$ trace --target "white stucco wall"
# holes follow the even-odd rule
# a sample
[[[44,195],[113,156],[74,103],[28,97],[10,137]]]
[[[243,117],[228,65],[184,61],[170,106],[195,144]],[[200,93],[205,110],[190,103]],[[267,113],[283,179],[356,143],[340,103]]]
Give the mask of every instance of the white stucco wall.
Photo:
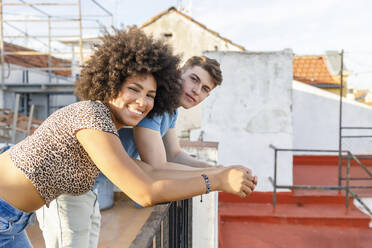
[[[292,115],[291,111],[292,95],[292,50],[262,53],[226,52],[209,52],[205,54],[220,61],[225,81],[205,100],[203,106],[202,125],[201,129],[204,133],[204,140],[219,142],[218,163],[227,165],[234,164],[242,164],[252,169],[255,175],[259,176],[258,191],[272,191],[272,186],[268,179],[269,176],[273,176],[274,152],[269,148],[269,144],[287,148],[292,148]],[[278,184],[292,184],[292,153],[283,153],[278,158],[279,164]]]
[[[240,47],[236,46],[217,36],[199,25],[181,15],[174,11],[171,11],[149,25],[142,28],[145,33],[152,34],[157,38],[166,39],[174,48],[175,53],[182,55],[183,63],[189,58],[193,56],[198,56],[202,55],[203,51],[214,51],[216,48],[220,51],[242,51]],[[180,108],[176,128],[178,136],[180,136],[184,130],[200,128],[202,111],[201,105],[197,106],[187,110]],[[165,38],[164,34],[172,34],[170,38]]]
[[[328,92],[305,84],[294,80],[293,85],[293,146],[296,148],[319,149],[334,149],[338,150],[339,140],[339,96]],[[357,126],[372,127],[372,107],[350,100],[343,98],[343,110],[342,115],[343,117],[342,126]],[[365,138],[361,139],[343,139],[342,143],[343,149],[351,150],[355,154],[372,154],[372,138]],[[344,130],[343,135],[372,135],[372,130]]]

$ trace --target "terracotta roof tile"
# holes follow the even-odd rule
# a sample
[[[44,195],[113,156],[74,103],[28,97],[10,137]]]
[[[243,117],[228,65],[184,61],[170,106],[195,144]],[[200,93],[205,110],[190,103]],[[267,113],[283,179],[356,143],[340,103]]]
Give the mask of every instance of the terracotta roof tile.
[[[357,101],[365,101],[365,99],[368,94],[368,90],[357,90],[354,94],[354,99]]]
[[[319,84],[334,84],[339,85],[340,83],[335,80],[330,73],[327,67],[325,60],[323,56],[295,56],[293,60],[293,75],[294,79],[305,83],[314,85]]]
[[[0,108],[0,130],[3,129],[10,129],[13,123],[13,113],[10,109],[6,109]],[[26,132],[29,119],[29,116],[26,116],[22,114],[18,114],[17,121],[17,130],[24,131]],[[41,125],[42,121],[34,118],[32,118],[30,133],[31,134]]]
[[[5,55],[5,61],[9,63],[29,68],[33,67],[44,68],[50,67],[48,65],[48,55],[23,55],[13,54],[15,55],[9,54],[11,55]],[[18,52],[23,51],[32,52],[36,52],[38,51],[10,43],[4,42],[4,48],[5,52]],[[54,57],[51,57],[52,66],[57,68],[64,67],[71,67],[71,61]],[[51,71],[55,74],[63,76],[71,76],[71,71],[59,71]]]

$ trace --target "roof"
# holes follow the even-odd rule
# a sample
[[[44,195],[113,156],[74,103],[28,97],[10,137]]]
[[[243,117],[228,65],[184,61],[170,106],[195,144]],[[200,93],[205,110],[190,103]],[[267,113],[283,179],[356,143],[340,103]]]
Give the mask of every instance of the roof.
[[[170,8],[160,13],[152,18],[148,21],[143,24],[142,25],[140,28],[143,28],[153,23],[159,19],[163,16],[169,13],[174,12],[182,16],[192,22],[196,24],[207,31],[219,38],[230,44],[239,48],[243,50],[245,50],[246,49],[242,46],[232,42],[232,41],[226,38],[219,35],[220,34],[206,27],[206,26],[195,20],[189,16],[179,11],[174,7],[170,7]]]
[[[354,97],[356,101],[365,101],[365,99],[367,96],[369,92],[368,90],[358,90],[354,93]]]
[[[4,134],[4,130],[8,130],[12,127],[13,121],[13,117],[14,113],[9,109],[0,108],[0,130],[2,130],[2,135]],[[26,116],[22,114],[18,114],[17,121],[17,130],[22,131],[26,131],[29,120],[29,116]],[[32,120],[30,130],[30,134],[31,134],[41,125],[42,121],[34,118],[32,118]]]
[[[330,73],[326,64],[325,58],[322,56],[295,56],[293,60],[293,76],[295,80],[306,83],[312,85],[322,85],[326,86],[327,85],[333,87],[340,85],[340,83],[334,79]]]
[[[30,68],[34,67],[41,68],[48,68],[48,55],[29,55],[13,54],[5,55],[5,61],[9,63],[21,66]],[[4,42],[4,48],[5,52],[38,52],[38,51],[21,46],[6,42]],[[62,59],[51,56],[52,67],[60,68],[61,67],[71,67],[71,61],[69,60]],[[64,71],[60,70],[56,71],[52,71],[54,74],[64,76],[71,76],[71,71],[69,70]]]
[[[370,90],[357,90],[354,94],[354,100],[367,105],[372,106],[372,91]]]

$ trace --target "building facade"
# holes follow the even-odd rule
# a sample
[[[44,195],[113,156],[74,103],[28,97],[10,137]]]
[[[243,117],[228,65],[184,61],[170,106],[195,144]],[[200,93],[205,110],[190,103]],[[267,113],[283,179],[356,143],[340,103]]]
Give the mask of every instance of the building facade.
[[[166,39],[174,48],[175,53],[182,55],[183,62],[193,56],[200,56],[206,51],[245,51],[244,47],[234,43],[230,40],[223,37],[215,31],[209,29],[204,25],[198,22],[182,12],[173,7],[172,7],[155,16],[141,26],[141,28],[146,33],[154,35],[157,38]],[[200,128],[202,111],[202,103],[200,105],[188,110],[180,109],[177,124],[177,135],[187,137],[190,130]]]

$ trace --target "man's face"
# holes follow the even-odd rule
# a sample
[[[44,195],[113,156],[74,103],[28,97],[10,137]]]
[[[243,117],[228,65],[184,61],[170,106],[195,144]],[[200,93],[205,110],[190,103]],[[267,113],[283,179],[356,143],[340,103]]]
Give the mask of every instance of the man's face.
[[[180,104],[183,108],[188,109],[193,107],[197,105],[201,102],[208,96],[210,92],[215,86],[214,82],[208,72],[199,66],[196,66],[189,68],[184,72],[183,72],[181,76],[182,84],[183,91],[180,98]]]

